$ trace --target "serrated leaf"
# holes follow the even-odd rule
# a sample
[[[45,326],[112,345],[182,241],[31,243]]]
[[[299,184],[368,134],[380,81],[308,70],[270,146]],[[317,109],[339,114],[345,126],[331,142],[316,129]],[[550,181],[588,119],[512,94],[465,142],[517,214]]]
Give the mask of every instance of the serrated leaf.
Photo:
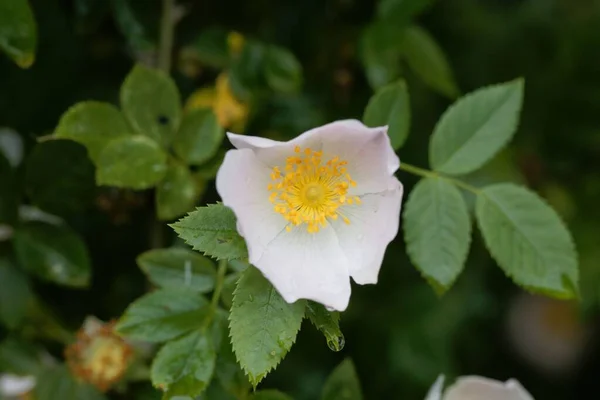
[[[96,178],[97,184],[136,189],[146,189],[154,186],[165,177],[167,170],[167,155],[153,140],[141,135],[136,135],[116,139],[110,142],[101,153],[97,163]]]
[[[249,378],[251,384],[255,387],[286,355],[295,341],[298,332],[304,315],[306,302],[302,299],[292,304],[288,304],[262,274],[258,269],[251,267],[243,272],[235,292],[233,304],[230,314],[230,333],[233,350],[240,364]]]
[[[27,159],[25,166],[25,189],[32,202],[41,209],[57,215],[66,215],[82,211],[92,203],[95,193],[94,167],[88,158],[84,147],[77,143],[67,140],[53,140],[37,144]]]
[[[178,90],[172,79],[163,72],[145,67],[137,64],[123,82],[120,93],[121,105],[123,112],[135,131],[139,134],[147,136],[166,148],[172,141],[180,123],[181,115],[181,102]]]
[[[79,381],[74,378],[66,366],[56,366],[48,367],[39,375],[34,391],[35,399],[38,400],[104,400],[108,399],[103,394],[99,392],[91,385]]]
[[[328,378],[324,386],[321,400],[361,400],[363,398],[357,374],[353,362],[349,359],[344,359],[333,371]]]
[[[208,301],[198,292],[189,288],[171,288],[157,290],[138,299],[128,307],[116,326],[116,330],[121,334],[131,339],[152,342],[163,342],[184,334],[192,330],[200,328],[208,310]]]
[[[326,310],[324,306],[318,303],[308,300],[306,308],[306,314],[314,326],[325,336],[328,347],[333,351],[341,351],[345,344],[345,338],[339,327],[340,313],[336,311],[332,312]]]
[[[156,249],[145,252],[138,256],[136,260],[138,265],[148,277],[151,282],[160,287],[176,289],[182,287],[186,287],[201,293],[205,293],[209,292],[213,289],[216,275],[215,269],[213,263],[208,259],[190,250],[178,248],[167,248],[163,249]]]
[[[151,372],[151,379],[154,386],[160,388],[165,392],[163,399],[167,400],[174,399],[178,396],[198,396],[206,389],[214,371],[216,355],[210,335],[206,330],[197,330],[183,337],[169,342],[161,348],[153,362]]]
[[[200,188],[190,171],[186,166],[176,162],[171,162],[163,179],[157,186],[156,193],[156,209],[157,215],[160,220],[172,220],[192,210],[197,202],[200,192]]]
[[[55,138],[68,139],[77,142],[84,146],[87,150],[91,159],[97,163],[99,157],[102,151],[111,140],[124,136],[132,135],[132,132],[123,115],[117,108],[110,104],[101,102],[91,101],[78,103],[67,110],[62,116],[54,132]]]
[[[175,137],[173,147],[176,154],[185,162],[190,165],[200,165],[206,162],[216,154],[225,136],[224,129],[220,126],[214,113],[211,109],[194,109],[186,114],[183,118],[181,126]]]
[[[302,66],[293,54],[287,49],[277,46],[269,45],[266,52],[265,69],[265,78],[269,87],[276,92],[291,93],[298,91],[302,83]]]
[[[235,398],[243,398],[247,393],[250,388],[249,382],[237,361],[232,349],[232,346],[229,340],[229,330],[226,324],[225,329],[222,333],[222,338],[216,362],[214,381],[218,383],[226,392],[235,396]]]
[[[495,184],[483,188],[477,198],[476,213],[478,223],[486,244],[492,255],[504,272],[518,284],[529,290],[546,294],[561,298],[573,298],[578,296],[578,267],[577,256],[571,235],[555,211],[546,204],[539,196],[525,188],[510,184]]]
[[[406,28],[401,39],[401,52],[403,57],[414,73],[422,79],[424,83],[430,86],[431,88],[448,97],[453,98],[458,97],[459,91],[453,76],[452,70],[444,53],[435,40],[429,33],[420,27],[414,25]]]
[[[0,3],[0,47],[20,68],[28,68],[35,62],[35,54],[37,46],[37,25],[32,11],[27,0],[2,0]]]
[[[32,300],[33,296],[29,283],[25,274],[14,265],[7,259],[0,259],[0,281],[1,285],[0,294],[0,322],[10,329],[16,328],[22,321],[26,313],[28,304]]]
[[[442,178],[427,178],[421,180],[412,191],[404,207],[404,233],[407,246],[407,251],[413,263],[430,283],[434,283],[434,289],[439,292],[443,292],[449,289],[463,269],[468,253],[471,237],[471,224],[466,203],[463,196],[455,186]]]
[[[250,398],[250,400],[294,400],[291,396],[277,390],[271,389],[263,390],[254,392],[254,393]]]
[[[236,218],[232,210],[221,204],[217,204],[198,208],[194,211],[184,218],[173,224],[171,226],[181,238],[195,250],[201,251],[205,254],[218,259],[226,259],[230,260],[247,258],[247,248],[244,240],[237,231],[236,224]]]
[[[456,102],[442,115],[435,128],[430,141],[429,150],[430,163],[434,170],[453,175],[466,174],[477,169],[487,162],[509,142],[516,130],[523,98],[523,79],[518,79],[507,83],[494,85],[479,89],[463,97]]]
[[[397,150],[402,146],[408,137],[410,125],[410,107],[408,90],[404,81],[399,81],[395,83],[387,85],[380,89],[372,96],[367,105],[363,117],[363,121],[367,126],[374,127],[378,127],[388,125],[388,134],[390,138],[392,147]]]
[[[17,259],[22,267],[42,279],[66,286],[75,287],[85,287],[89,284],[91,273],[90,259],[84,242],[79,235],[65,226],[59,226],[38,222],[30,222],[19,226],[15,231],[13,241]]]

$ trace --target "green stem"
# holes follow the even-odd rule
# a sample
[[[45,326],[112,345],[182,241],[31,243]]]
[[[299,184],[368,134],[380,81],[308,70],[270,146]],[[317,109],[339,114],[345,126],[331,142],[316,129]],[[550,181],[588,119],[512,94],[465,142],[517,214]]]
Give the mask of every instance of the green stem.
[[[443,179],[463,189],[471,192],[477,195],[481,192],[478,188],[468,184],[460,180],[453,178],[441,175],[434,171],[429,170],[414,166],[403,162],[400,166],[400,169],[410,173],[416,175],[424,177],[435,178]]]
[[[174,32],[174,26],[175,24],[173,12],[175,0],[162,0],[162,14],[160,30],[160,38],[158,60],[158,68],[167,73],[170,71]]]
[[[215,286],[215,290],[214,290],[211,302],[211,308],[213,311],[217,307],[222,289],[224,282],[225,275],[227,270],[227,260],[220,260],[218,266],[217,276]]]
[[[223,286],[228,264],[226,260],[220,260],[218,264],[217,277],[216,276],[215,288],[212,297],[209,311],[204,323],[204,327],[207,327],[211,322],[213,317],[216,312],[218,306],[221,293]]]

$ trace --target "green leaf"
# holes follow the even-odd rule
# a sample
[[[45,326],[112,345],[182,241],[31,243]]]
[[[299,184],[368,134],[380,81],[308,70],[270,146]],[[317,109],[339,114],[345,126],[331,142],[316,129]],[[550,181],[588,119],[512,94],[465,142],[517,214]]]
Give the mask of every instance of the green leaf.
[[[216,154],[201,167],[197,171],[195,175],[197,178],[204,181],[214,179],[224,159],[226,152],[227,151],[223,149],[219,149]]]
[[[41,365],[41,356],[42,352],[31,343],[23,340],[9,337],[9,338],[0,343],[0,370],[4,373],[11,373],[23,376],[37,374]]]
[[[181,287],[177,289],[170,288],[157,290],[138,299],[128,307],[116,326],[116,330],[121,334],[131,339],[152,342],[161,342],[170,340],[200,327],[208,310],[208,301],[198,292],[190,288]]]
[[[433,89],[445,96],[452,98],[458,97],[459,92],[451,68],[445,55],[434,39],[428,32],[421,28],[413,25],[405,29],[404,34],[401,40],[401,49],[402,55],[414,73]]]
[[[201,63],[211,67],[221,69],[227,66],[229,60],[229,56],[227,40],[228,32],[223,29],[211,27],[201,32],[200,34],[193,44],[188,48],[192,49],[194,55]]]
[[[463,269],[468,253],[471,237],[471,224],[466,202],[458,189],[446,180],[442,178],[427,178],[421,180],[412,191],[404,207],[404,231],[407,250],[412,262],[440,294],[448,290]]]
[[[294,400],[291,396],[277,390],[271,389],[267,390],[256,391],[250,398],[250,400]]]
[[[322,332],[326,339],[328,347],[333,351],[341,351],[345,344],[345,338],[339,327],[340,313],[338,312],[328,312],[323,305],[311,301],[307,301],[306,314],[312,323],[318,330]]]
[[[228,318],[228,313],[223,311],[222,313],[225,318],[225,323],[221,326],[221,337],[215,369],[215,378],[212,382],[218,382],[221,387],[236,398],[244,398],[250,388],[249,382],[237,361],[232,349],[231,343],[229,339]],[[212,400],[210,396],[207,396],[209,400]]]
[[[401,74],[400,55],[400,50],[398,44],[398,39],[401,35],[395,27],[381,22],[375,22],[365,28],[360,38],[359,47],[359,51],[360,57],[365,69],[366,76],[370,86],[375,90],[399,78]]]
[[[84,147],[79,144],[66,140],[53,140],[37,144],[28,158],[25,167],[25,189],[33,204],[44,210],[57,215],[66,215],[80,212],[93,203],[95,192],[94,167],[88,158]]]
[[[33,13],[27,0],[2,0],[0,3],[0,47],[16,64],[22,68],[28,68],[34,63],[37,44],[37,28]]]
[[[518,284],[529,290],[562,298],[573,298],[578,296],[578,267],[577,256],[571,235],[555,211],[550,207],[536,194],[522,187],[511,184],[495,184],[483,188],[477,199],[476,212],[478,223],[486,244],[492,255],[504,272]]]
[[[397,150],[402,146],[408,137],[410,124],[410,107],[408,90],[404,81],[400,81],[386,86],[380,89],[372,96],[367,105],[363,117],[363,121],[367,126],[374,127],[378,127],[388,125],[388,134],[390,138],[392,147]]]
[[[189,112],[183,118],[181,126],[174,139],[173,147],[176,154],[186,163],[192,165],[199,165],[203,164],[216,155],[225,135],[224,131],[219,124],[213,111],[209,109],[197,109]]]
[[[250,267],[243,272],[236,289],[230,315],[230,333],[233,349],[240,364],[249,378],[251,385],[256,386],[286,355],[295,341],[304,316],[306,301],[300,300],[292,304],[288,304],[256,267]]]
[[[210,292],[214,286],[216,274],[213,263],[208,259],[190,250],[179,248],[166,248],[164,249],[156,249],[145,252],[138,256],[136,260],[138,265],[148,277],[151,282],[158,286],[165,288],[177,288],[184,287],[192,289],[200,293]]]
[[[137,10],[133,6],[134,0],[111,0],[111,6],[116,24],[125,37],[130,48],[135,52],[139,54],[143,52],[150,52],[156,49],[156,45],[151,42],[149,29],[144,26],[139,17]],[[151,5],[146,2],[136,2],[147,10]]]
[[[117,139],[110,142],[102,152],[97,163],[96,180],[99,185],[107,185],[124,188],[143,189],[153,187],[165,177],[167,170],[167,156],[156,142],[144,136],[137,135]]]
[[[265,64],[265,76],[267,83],[271,89],[277,92],[290,93],[298,92],[302,83],[302,66],[296,58],[293,53],[286,49],[278,46],[271,45],[267,48]]]
[[[233,294],[234,292],[241,274],[239,273],[234,273],[227,276],[224,281],[223,287],[221,293],[221,300],[227,309],[230,309],[233,303]]]
[[[91,270],[90,259],[85,244],[79,235],[65,226],[59,226],[37,222],[32,222],[21,225],[15,230],[14,239],[15,252],[20,265],[30,272],[45,280],[66,286],[75,287],[85,287],[89,285]]]
[[[198,208],[186,217],[171,225],[180,237],[195,250],[201,251],[205,254],[218,259],[226,259],[230,260],[247,258],[247,249],[244,241],[237,231],[236,224],[236,219],[232,210],[221,204],[217,204]]]
[[[27,278],[23,272],[18,269],[7,259],[0,259],[0,280],[2,287],[0,291],[0,322],[3,322],[9,329],[13,329],[19,326],[26,313],[28,304],[32,298],[32,292]]]
[[[34,392],[35,400],[106,400],[107,398],[90,385],[79,381],[74,378],[65,365],[48,367],[38,378]]]
[[[133,134],[123,115],[118,109],[111,104],[93,101],[87,101],[78,103],[70,108],[62,115],[58,125],[54,132],[55,137],[63,139],[69,139],[79,143],[84,146],[87,150],[91,159],[97,163],[102,150],[106,147],[111,140]]]
[[[151,372],[151,379],[154,386],[162,389],[165,393],[163,400],[173,399],[177,396],[198,396],[206,389],[214,371],[216,355],[210,336],[206,330],[192,332],[179,339],[170,342],[161,348],[153,362]]]
[[[350,359],[346,359],[340,363],[329,376],[324,386],[321,400],[360,400],[363,398],[357,374],[353,363]]]
[[[14,170],[6,157],[0,152],[0,226],[7,222],[10,225],[16,223],[18,215],[18,209],[19,205],[17,181]]]
[[[476,170],[489,160],[509,142],[517,128],[523,96],[523,79],[518,79],[507,83],[482,88],[463,97],[453,104],[442,116],[438,122],[431,137],[429,149],[430,163],[435,170],[445,173],[455,175],[465,174]]]
[[[147,68],[137,64],[123,82],[120,95],[122,110],[136,132],[142,135],[146,135],[166,148],[171,142],[179,126],[181,117],[181,101],[177,87],[170,77],[161,71]]]
[[[377,3],[377,15],[378,17],[391,22],[398,26],[405,24],[429,7],[434,0],[383,0]]]
[[[24,148],[23,138],[15,130],[8,128],[0,128],[0,154],[3,154],[12,168],[15,168],[19,166],[23,158]]]
[[[198,199],[199,192],[199,188],[189,169],[185,166],[176,162],[172,162],[167,169],[166,175],[162,181],[158,184],[156,192],[156,209],[157,215],[160,220],[172,220],[186,213],[193,209]]]
[[[259,42],[252,40],[247,40],[244,45],[240,54],[233,59],[229,73],[229,82],[236,97],[245,102],[250,101],[253,95],[266,86],[264,70],[267,50],[266,46]]]

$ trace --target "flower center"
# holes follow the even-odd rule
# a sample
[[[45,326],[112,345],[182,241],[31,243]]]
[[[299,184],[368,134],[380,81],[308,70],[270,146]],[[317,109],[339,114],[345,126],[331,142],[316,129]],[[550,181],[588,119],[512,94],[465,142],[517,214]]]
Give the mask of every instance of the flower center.
[[[326,226],[328,219],[336,220],[340,216],[345,223],[349,224],[350,220],[342,213],[341,207],[345,205],[361,204],[361,199],[355,196],[348,196],[349,187],[355,187],[356,183],[347,172],[347,162],[336,157],[331,158],[326,162],[322,163],[322,152],[313,151],[309,148],[302,150],[299,146],[295,146],[295,156],[286,157],[286,165],[282,168],[277,166],[272,169],[271,178],[272,182],[267,188],[270,193],[269,199],[274,205],[274,210],[285,218],[290,223],[286,227],[287,232],[291,231],[291,227],[306,224],[308,232],[315,233],[322,227]]]

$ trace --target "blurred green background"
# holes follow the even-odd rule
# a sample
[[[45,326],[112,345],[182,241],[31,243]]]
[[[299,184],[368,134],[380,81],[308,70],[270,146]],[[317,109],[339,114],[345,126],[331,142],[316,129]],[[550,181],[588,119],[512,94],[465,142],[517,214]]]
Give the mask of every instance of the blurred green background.
[[[321,334],[305,323],[297,342],[283,363],[260,386],[279,388],[300,400],[317,399],[328,373],[346,356],[354,359],[366,399],[421,399],[440,372],[450,377],[474,374],[505,380],[514,376],[538,399],[581,399],[595,387],[600,366],[600,348],[596,337],[600,291],[600,50],[600,0],[437,0],[410,19],[429,32],[446,55],[460,93],[523,76],[526,80],[524,105],[520,127],[512,145],[483,170],[467,178],[471,181],[508,180],[525,183],[546,198],[558,211],[574,234],[580,256],[582,301],[576,305],[527,295],[498,270],[476,233],[465,271],[448,293],[439,299],[408,260],[401,232],[389,247],[377,286],[354,286],[350,306],[341,319],[347,345],[338,354],[329,350]],[[193,53],[199,36],[211,27],[289,48],[303,66],[303,84],[300,92],[244,99],[251,110],[243,133],[287,139],[317,125],[337,119],[359,118],[374,89],[365,72],[364,30],[380,19],[390,26],[406,23],[393,14],[382,16],[383,2],[363,0],[247,1],[241,0],[179,1],[183,16],[176,29],[172,74],[184,99],[201,87],[213,85],[221,69]],[[25,160],[16,171],[20,204],[31,203],[31,179],[25,179],[28,162],[39,137],[51,134],[63,112],[78,101],[93,99],[118,104],[119,86],[135,62],[152,59],[158,36],[161,2],[153,0],[31,0],[38,27],[38,53],[31,69],[21,69],[5,56],[0,57],[0,127],[14,128],[25,141]],[[135,256],[156,245],[168,246],[177,239],[165,223],[155,221],[152,192],[135,192],[95,187],[91,163],[65,155],[66,160],[46,160],[45,175],[35,180],[59,188],[72,161],[78,187],[68,187],[57,197],[37,206],[62,217],[84,237],[92,258],[93,274],[91,287],[77,291],[35,280],[34,291],[61,324],[75,332],[88,314],[106,320],[119,317],[127,305],[148,289],[148,283],[135,264]],[[412,122],[409,140],[399,152],[400,159],[418,166],[427,165],[427,141],[434,124],[453,99],[439,93],[402,60],[394,56],[394,46],[401,40],[394,29],[376,38],[391,56],[377,62],[394,76],[406,79],[411,96]],[[21,333],[59,357],[64,349],[32,317]],[[398,173],[407,194],[417,179],[402,171]],[[212,183],[201,203],[219,200]],[[114,398],[135,398],[136,386]],[[0,240],[0,254],[7,255],[11,247]],[[0,339],[8,337],[9,330],[0,326]]]

